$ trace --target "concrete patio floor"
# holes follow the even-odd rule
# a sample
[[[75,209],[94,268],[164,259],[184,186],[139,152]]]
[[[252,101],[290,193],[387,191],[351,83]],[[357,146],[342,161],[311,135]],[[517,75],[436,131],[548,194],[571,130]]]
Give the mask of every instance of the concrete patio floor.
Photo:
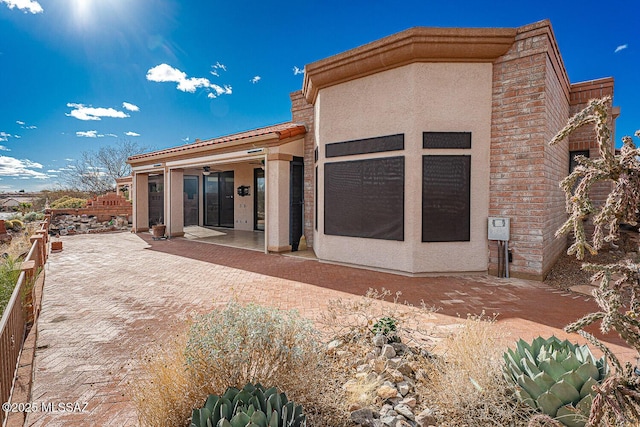
[[[81,235],[62,238],[64,251],[51,254],[48,265],[34,364],[34,378],[31,401],[50,403],[79,403],[85,412],[30,413],[25,421],[27,426],[135,426],[139,424],[126,384],[136,381],[137,367],[144,351],[154,345],[168,341],[193,314],[209,311],[235,297],[241,301],[252,301],[286,309],[296,308],[306,317],[317,320],[331,298],[359,298],[369,287],[403,291],[402,298],[414,303],[424,300],[427,305],[443,308],[436,314],[424,315],[424,321],[446,330],[447,325],[458,323],[467,313],[500,313],[500,321],[511,333],[514,341],[519,337],[530,339],[540,334],[566,336],[559,328],[596,308],[595,304],[584,296],[553,290],[539,283],[513,279],[499,279],[487,276],[413,278],[326,264],[317,261],[262,253],[182,239],[153,241],[150,235],[119,234]],[[613,345],[615,350],[625,352],[623,348]]]

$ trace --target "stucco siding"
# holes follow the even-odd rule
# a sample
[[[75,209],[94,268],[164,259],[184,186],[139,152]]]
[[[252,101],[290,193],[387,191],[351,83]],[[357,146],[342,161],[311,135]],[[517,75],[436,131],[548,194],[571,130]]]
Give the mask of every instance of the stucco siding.
[[[372,267],[416,273],[453,272],[478,272],[487,270],[486,233],[486,220],[488,213],[489,159],[492,65],[485,63],[468,64],[456,63],[415,63],[319,90],[316,102],[316,135],[320,152],[318,190],[319,213],[318,232],[314,246],[319,259],[365,265]],[[401,151],[349,156],[338,160],[345,161],[400,156],[405,156],[404,242],[324,235],[324,164],[338,159],[324,159],[325,144],[404,133],[405,148]],[[422,155],[471,155],[471,238],[469,242],[449,242],[425,243],[421,242],[422,224]],[[472,132],[472,146],[470,150],[448,149],[422,149],[422,136],[424,131],[439,132]]]

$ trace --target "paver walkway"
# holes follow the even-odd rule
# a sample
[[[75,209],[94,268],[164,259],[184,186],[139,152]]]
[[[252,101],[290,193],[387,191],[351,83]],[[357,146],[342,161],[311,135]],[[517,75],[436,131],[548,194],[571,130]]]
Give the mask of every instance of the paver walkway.
[[[430,317],[434,324],[450,324],[458,321],[444,314],[498,312],[515,336],[533,337],[538,334],[561,333],[554,327],[563,325],[594,308],[593,303],[575,295],[560,295],[538,283],[519,280],[504,280],[484,277],[412,278],[324,264],[318,262],[206,244],[180,239],[153,242],[149,235],[115,234],[74,236],[63,238],[64,252],[52,254],[48,263],[34,369],[32,402],[61,403],[78,403],[83,412],[32,413],[28,415],[26,426],[132,426],[139,424],[127,391],[127,384],[136,379],[136,366],[143,351],[150,346],[167,340],[195,312],[209,311],[234,296],[243,301],[254,301],[282,308],[296,308],[305,316],[315,319],[325,309],[327,300],[339,297],[353,298],[372,287],[402,290],[404,299],[414,302],[424,299],[427,304],[443,307],[443,313]]]

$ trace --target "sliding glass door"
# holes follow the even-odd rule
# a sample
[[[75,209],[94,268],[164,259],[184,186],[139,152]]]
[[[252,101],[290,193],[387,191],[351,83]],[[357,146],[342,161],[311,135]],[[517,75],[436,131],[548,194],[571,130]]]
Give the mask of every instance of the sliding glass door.
[[[204,177],[204,202],[205,206],[204,215],[204,226],[234,227],[234,171],[227,171],[225,172],[213,172],[209,175]]]

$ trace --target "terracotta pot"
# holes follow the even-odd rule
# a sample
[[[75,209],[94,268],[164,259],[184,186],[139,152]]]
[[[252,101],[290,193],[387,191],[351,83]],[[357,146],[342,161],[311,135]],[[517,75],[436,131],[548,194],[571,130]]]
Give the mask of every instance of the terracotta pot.
[[[166,227],[165,225],[155,225],[153,226],[152,227],[152,234],[154,238],[160,238],[164,237],[165,233]]]

